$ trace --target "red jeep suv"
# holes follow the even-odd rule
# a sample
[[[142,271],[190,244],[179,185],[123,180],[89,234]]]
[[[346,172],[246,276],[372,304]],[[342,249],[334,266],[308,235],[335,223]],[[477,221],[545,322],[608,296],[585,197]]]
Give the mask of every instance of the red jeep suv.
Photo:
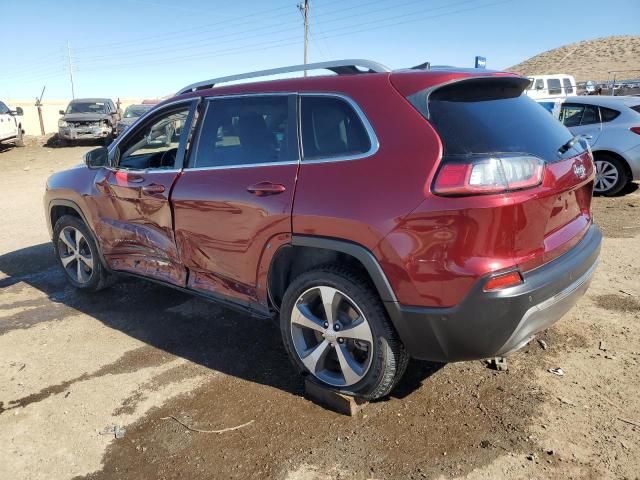
[[[513,74],[476,70],[422,68],[394,71],[369,60],[349,60],[274,69],[201,82],[190,86],[144,115],[113,144],[87,153],[84,166],[53,174],[46,183],[45,208],[56,255],[70,282],[79,289],[96,291],[108,285],[116,272],[130,274],[219,301],[258,317],[278,317],[284,345],[295,366],[314,381],[340,392],[372,399],[387,395],[405,371],[409,357],[446,362],[501,356],[516,350],[565,314],[586,291],[598,260],[601,237],[590,210],[594,177],[593,159],[587,146],[523,93],[529,81]],[[331,70],[331,75],[216,86],[228,81],[319,68]]]

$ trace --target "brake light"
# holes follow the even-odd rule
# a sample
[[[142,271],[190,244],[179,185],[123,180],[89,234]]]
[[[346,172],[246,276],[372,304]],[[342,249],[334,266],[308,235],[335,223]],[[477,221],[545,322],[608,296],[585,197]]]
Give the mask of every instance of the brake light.
[[[631,131],[636,134],[640,135],[640,127],[631,127],[630,130]]]
[[[443,163],[434,183],[434,192],[441,195],[467,195],[497,193],[534,187],[541,184],[544,172],[544,161],[534,156],[501,156],[481,157],[475,156],[463,159],[443,158]]]
[[[510,272],[493,277],[487,281],[483,289],[485,292],[498,290],[515,286],[524,283],[520,273],[517,271]]]

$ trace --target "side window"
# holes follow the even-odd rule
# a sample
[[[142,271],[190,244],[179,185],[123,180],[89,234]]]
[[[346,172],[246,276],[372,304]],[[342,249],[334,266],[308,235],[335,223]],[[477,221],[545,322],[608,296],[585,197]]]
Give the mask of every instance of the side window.
[[[543,90],[544,88],[544,80],[542,79],[536,79],[535,84],[535,89],[538,90]]]
[[[125,138],[118,148],[120,153],[118,164],[120,168],[135,169],[170,169],[174,167],[183,127],[186,122],[191,105],[183,105],[178,108],[162,112],[155,116]]]
[[[616,110],[604,107],[600,107],[601,117],[602,115],[602,121],[603,123],[612,121],[620,115],[620,112]]]
[[[0,102],[0,114],[5,114],[9,113],[10,110],[9,109],[3,102]]]
[[[563,86],[567,95],[573,94],[574,90],[570,79],[565,77],[562,81],[563,81]]]
[[[292,154],[296,140],[291,134],[292,128],[289,117],[289,97],[285,95],[267,95],[213,99],[208,102],[199,135],[193,165],[195,167],[219,167],[257,164],[296,160]]]
[[[549,79],[547,80],[548,90],[549,95],[560,94],[562,93],[562,88],[561,83],[559,79]]]
[[[598,111],[598,107],[591,105],[585,105],[583,116],[580,125],[587,125],[591,124],[600,123],[599,113]]]
[[[356,155],[368,152],[371,147],[371,142],[364,125],[355,110],[343,99],[327,96],[302,96],[301,103],[301,123],[304,158],[308,160],[312,159],[327,158]]]
[[[564,104],[561,108],[560,115],[560,121],[567,127],[579,126],[585,109],[583,105]]]

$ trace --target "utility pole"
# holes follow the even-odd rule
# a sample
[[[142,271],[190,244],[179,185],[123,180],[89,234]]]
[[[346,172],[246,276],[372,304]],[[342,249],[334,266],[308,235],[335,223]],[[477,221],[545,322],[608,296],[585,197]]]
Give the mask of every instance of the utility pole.
[[[47,85],[45,85],[42,90],[41,94],[39,98],[36,98],[36,102],[35,105],[37,108],[39,119],[41,134],[41,135],[45,136],[45,131],[42,113],[42,100],[46,86]]]
[[[70,43],[68,41],[67,43],[67,47],[68,65],[70,80],[71,85],[72,99],[75,99],[74,87],[73,72],[73,68]]]
[[[304,0],[304,3],[298,4],[298,8],[302,14],[304,19],[304,64],[306,65],[308,62],[308,43],[309,21],[309,0]],[[304,74],[306,78],[307,72],[305,69]]]

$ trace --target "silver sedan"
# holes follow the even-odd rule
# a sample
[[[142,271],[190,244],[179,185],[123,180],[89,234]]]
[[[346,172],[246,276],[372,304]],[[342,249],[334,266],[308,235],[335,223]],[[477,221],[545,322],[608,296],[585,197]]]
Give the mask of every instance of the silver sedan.
[[[626,96],[578,96],[566,98],[560,106],[559,119],[574,135],[580,135],[587,139],[593,151],[596,167],[595,193],[608,196],[617,194],[631,181],[640,179],[640,97]]]

